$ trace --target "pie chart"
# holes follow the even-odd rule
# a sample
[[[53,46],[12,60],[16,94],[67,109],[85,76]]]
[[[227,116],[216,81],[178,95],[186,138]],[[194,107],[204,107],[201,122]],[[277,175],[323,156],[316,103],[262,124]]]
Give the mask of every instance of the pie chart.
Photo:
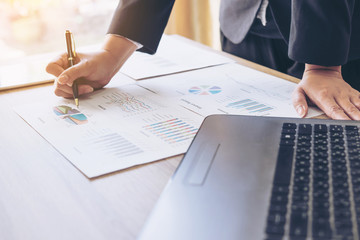
[[[74,109],[70,107],[65,105],[60,105],[62,106],[57,106],[53,108],[54,113],[58,116],[60,116],[67,122],[75,125],[79,125],[87,123],[88,121],[86,116],[76,109]]]
[[[220,93],[222,90],[221,88],[217,86],[205,85],[199,85],[201,86],[196,86],[192,87],[188,90],[189,92],[190,93],[196,95],[212,95]]]

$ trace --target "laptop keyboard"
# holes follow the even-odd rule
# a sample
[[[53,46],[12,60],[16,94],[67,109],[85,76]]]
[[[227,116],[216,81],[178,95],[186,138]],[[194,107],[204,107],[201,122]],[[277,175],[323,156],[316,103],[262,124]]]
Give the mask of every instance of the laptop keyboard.
[[[267,240],[284,239],[359,239],[360,223],[360,145],[359,130],[357,126],[328,125],[320,124],[305,124],[283,123],[280,144],[271,197],[271,202],[268,214],[266,230]]]

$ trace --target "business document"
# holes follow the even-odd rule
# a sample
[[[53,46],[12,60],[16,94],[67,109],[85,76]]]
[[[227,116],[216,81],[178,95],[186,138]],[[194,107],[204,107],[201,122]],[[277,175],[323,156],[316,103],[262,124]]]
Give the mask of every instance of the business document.
[[[159,44],[157,51],[153,56],[146,53],[136,52],[128,59],[119,71],[132,78],[138,80],[151,77],[160,76],[182,72],[197,69],[229,63],[234,63],[234,60],[209,50],[197,47],[192,44],[187,43],[185,38],[177,35],[166,35],[164,34]]]

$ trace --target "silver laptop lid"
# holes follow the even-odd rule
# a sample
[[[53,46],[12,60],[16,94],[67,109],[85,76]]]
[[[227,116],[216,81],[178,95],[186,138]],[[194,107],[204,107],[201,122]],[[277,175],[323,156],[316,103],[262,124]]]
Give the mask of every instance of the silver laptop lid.
[[[225,115],[214,115],[205,119],[198,133],[181,163],[162,194],[138,239],[265,239],[266,225],[275,170],[277,161],[279,145],[283,123],[342,124],[347,123],[358,126],[359,122],[312,119],[297,119],[266,117],[236,116]],[[298,229],[294,229],[294,234],[299,233]],[[308,234],[300,231],[300,234]]]

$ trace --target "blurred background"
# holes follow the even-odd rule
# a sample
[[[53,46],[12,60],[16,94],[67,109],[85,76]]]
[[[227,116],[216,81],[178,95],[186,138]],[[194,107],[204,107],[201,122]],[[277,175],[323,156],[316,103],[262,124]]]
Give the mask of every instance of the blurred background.
[[[178,34],[202,43],[219,50],[221,49],[220,43],[219,10],[221,0],[176,0],[169,22],[165,31],[165,33],[170,34]]]
[[[26,56],[43,53],[65,50],[65,46],[64,33],[65,29],[69,29],[74,33],[77,46],[84,46],[101,42],[111,20],[114,10],[120,1],[116,0],[8,0],[0,0],[0,64]],[[203,43],[215,48],[219,48],[218,12],[220,0],[177,0],[166,31],[167,34],[178,34]]]
[[[60,51],[65,51],[65,44],[64,35],[65,29],[69,29],[75,33],[77,44],[81,46],[90,44],[101,41],[107,29],[112,14],[118,3],[118,0],[14,0],[0,0],[0,64],[16,58],[47,52]]]

